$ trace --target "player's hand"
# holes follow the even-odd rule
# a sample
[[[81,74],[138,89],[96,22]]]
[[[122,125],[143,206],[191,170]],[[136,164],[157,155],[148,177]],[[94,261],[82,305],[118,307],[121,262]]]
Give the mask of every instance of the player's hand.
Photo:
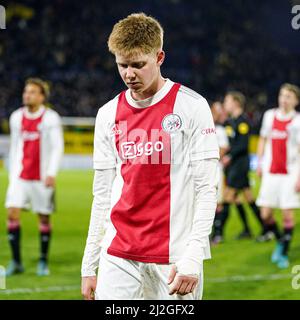
[[[96,289],[97,281],[97,277],[95,276],[90,276],[88,277],[82,277],[81,290],[82,295],[85,301],[86,300],[95,300],[95,296],[94,294]]]
[[[50,187],[54,188],[55,184],[55,177],[49,176],[47,176],[45,180],[45,185],[46,187]]]
[[[260,179],[262,176],[262,170],[260,166],[258,166],[256,170],[257,175]]]
[[[175,265],[172,265],[168,281],[168,285],[170,285],[169,292],[170,296],[176,293],[180,295],[185,295],[192,292],[196,286],[198,282],[198,278],[195,276],[182,275],[177,273]]]
[[[298,194],[300,191],[300,179],[298,179],[295,186],[295,190]]]
[[[227,155],[226,155],[222,157],[221,162],[222,163],[224,168],[228,166],[229,165],[231,161],[231,157]]]

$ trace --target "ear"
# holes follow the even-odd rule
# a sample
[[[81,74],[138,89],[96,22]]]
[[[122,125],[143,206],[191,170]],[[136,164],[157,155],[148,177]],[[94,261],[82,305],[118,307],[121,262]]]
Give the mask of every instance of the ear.
[[[162,50],[160,50],[157,54],[157,62],[158,66],[161,66],[163,64],[165,57],[165,52]]]

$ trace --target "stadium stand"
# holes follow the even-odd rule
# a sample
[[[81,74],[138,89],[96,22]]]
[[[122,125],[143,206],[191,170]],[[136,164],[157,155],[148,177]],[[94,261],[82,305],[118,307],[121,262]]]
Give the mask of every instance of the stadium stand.
[[[276,39],[271,37],[265,24],[268,9],[267,2],[255,1],[230,1],[230,5],[216,1],[206,2],[174,0],[151,0],[151,6],[145,2],[140,4],[133,1],[118,1],[112,6],[110,0],[90,1],[87,6],[82,2],[71,2],[59,0],[47,0],[42,2],[26,0],[8,3],[6,7],[8,29],[0,34],[0,107],[1,132],[7,132],[7,120],[12,111],[20,106],[20,96],[25,78],[36,75],[48,80],[52,86],[51,103],[62,116],[95,116],[98,108],[122,88],[112,56],[108,53],[106,43],[109,31],[115,21],[131,12],[144,11],[157,17],[163,24],[168,35],[165,45],[167,56],[163,69],[164,75],[188,85],[212,100],[221,96],[229,89],[234,88],[243,91],[249,99],[247,111],[255,122],[259,122],[263,109],[275,102],[277,89],[284,80],[299,84],[300,80],[299,73],[294,71],[300,69],[300,52],[292,52],[280,44]]]

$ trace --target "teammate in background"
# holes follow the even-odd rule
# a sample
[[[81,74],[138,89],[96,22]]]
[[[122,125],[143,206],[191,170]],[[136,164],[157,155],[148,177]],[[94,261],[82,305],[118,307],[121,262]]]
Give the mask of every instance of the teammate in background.
[[[7,276],[17,273],[22,273],[24,269],[22,264],[20,243],[21,237],[20,217],[21,209],[29,209],[30,204],[32,209],[39,217],[40,243],[40,257],[37,269],[37,274],[41,276],[48,275],[49,271],[47,263],[49,244],[51,234],[50,215],[54,208],[54,195],[55,179],[63,153],[63,138],[60,118],[58,114],[44,105],[49,95],[49,88],[47,83],[38,78],[31,78],[26,81],[23,96],[23,102],[24,106],[13,112],[10,118],[10,127],[11,137],[9,161],[9,184],[7,192],[5,205],[8,210],[8,237],[12,252],[13,259],[7,268]]]
[[[230,148],[227,154],[221,160],[225,169],[226,181],[226,185],[224,193],[224,199],[223,210],[221,214],[221,225],[216,229],[217,234],[222,236],[224,227],[228,217],[230,204],[235,204],[243,225],[244,229],[237,237],[237,239],[250,238],[251,234],[246,215],[245,209],[238,199],[239,193],[243,193],[245,199],[251,208],[260,224],[262,227],[262,234],[265,235],[266,231],[262,220],[260,216],[260,212],[255,203],[250,186],[248,177],[249,167],[249,156],[248,149],[250,129],[249,121],[244,113],[245,99],[244,95],[237,91],[231,91],[226,94],[224,101],[224,108],[230,117],[227,121],[225,125],[226,132],[229,139]]]
[[[162,77],[160,69],[165,57],[163,47],[163,29],[157,20],[141,13],[130,15],[115,25],[108,41],[109,50],[114,54],[120,75],[128,88],[106,104],[99,110],[96,121],[94,148],[94,196],[89,231],[82,266],[82,293],[85,299],[200,299],[202,295],[203,279],[203,259],[210,258],[209,238],[215,214],[218,177],[218,164],[219,152],[212,115],[206,100],[200,95],[184,86]],[[98,280],[96,274],[99,265]]]
[[[256,204],[261,207],[261,214],[266,224],[267,228],[275,234],[277,241],[276,247],[271,256],[271,261],[277,264],[280,269],[289,267],[288,252],[295,224],[294,217],[294,210],[300,207],[300,200],[299,196],[300,188],[300,159],[299,155],[300,145],[300,115],[294,110],[300,101],[300,88],[295,85],[286,83],[281,86],[278,99],[278,108],[274,108],[265,112],[260,133],[258,149],[258,167],[257,172],[262,178],[261,185],[258,198]],[[283,215],[283,235],[279,231],[273,215],[273,209],[280,208]]]
[[[215,124],[216,132],[219,148],[221,161],[223,157],[228,152],[229,148],[229,143],[227,135],[223,123],[227,120],[224,116],[224,112],[222,104],[220,101],[215,101],[211,106],[212,115]],[[219,175],[218,196],[218,200],[212,236],[212,242],[215,244],[222,242],[222,234],[217,233],[221,230],[222,223],[223,224],[222,220],[223,200],[223,195],[225,183],[225,179],[223,169],[223,165],[219,161]]]

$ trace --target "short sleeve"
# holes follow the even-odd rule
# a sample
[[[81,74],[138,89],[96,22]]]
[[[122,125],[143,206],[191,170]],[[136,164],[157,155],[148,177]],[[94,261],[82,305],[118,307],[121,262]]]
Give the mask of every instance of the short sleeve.
[[[20,113],[19,109],[16,111],[15,111],[10,115],[9,120],[9,128],[12,133],[17,127],[17,118],[19,113]]]
[[[111,169],[116,167],[117,161],[113,143],[113,135],[109,135],[109,120],[105,117],[105,113],[100,108],[97,115],[96,119],[94,135],[94,145],[93,162],[93,166],[95,170],[107,169]]]
[[[269,136],[271,127],[271,119],[273,112],[270,110],[269,110],[264,113],[264,114],[260,131],[260,136],[264,138],[267,138]]]
[[[297,133],[296,136],[297,134],[296,138],[297,144],[300,145],[300,115],[298,114],[297,113],[296,120],[296,126],[295,124],[297,132]]]
[[[52,110],[50,111],[52,111],[50,123],[48,123],[49,127],[61,127],[62,125],[61,117],[60,117],[58,113]]]
[[[191,134],[190,149],[190,160],[192,161],[208,159],[216,158],[219,159],[219,148],[217,139],[216,130],[208,103],[204,98],[197,100],[199,104],[193,117],[192,122]]]

